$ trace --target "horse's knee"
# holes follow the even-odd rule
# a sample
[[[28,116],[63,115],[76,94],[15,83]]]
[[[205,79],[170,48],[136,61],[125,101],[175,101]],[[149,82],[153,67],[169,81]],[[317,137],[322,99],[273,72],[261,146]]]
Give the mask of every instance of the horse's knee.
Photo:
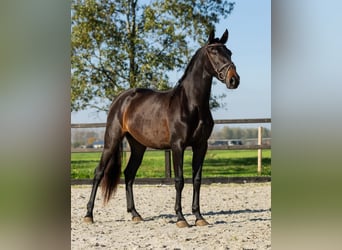
[[[193,182],[196,183],[200,183],[202,178],[200,177],[202,176],[197,175],[193,178]]]
[[[175,177],[175,183],[178,184],[176,183],[180,184],[178,183],[184,183],[184,177]]]
[[[184,185],[184,178],[182,177],[176,177],[175,180],[175,185],[176,189],[183,189]]]
[[[200,186],[201,184],[201,178],[199,177],[197,177],[193,179],[193,184],[196,188],[196,186]]]

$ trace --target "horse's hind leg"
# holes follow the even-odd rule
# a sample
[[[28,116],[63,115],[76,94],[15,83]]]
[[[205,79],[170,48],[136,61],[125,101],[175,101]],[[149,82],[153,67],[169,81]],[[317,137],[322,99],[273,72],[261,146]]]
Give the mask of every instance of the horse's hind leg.
[[[103,177],[104,173],[104,169],[102,168],[100,168],[100,164],[96,167],[95,171],[94,176],[92,189],[89,201],[87,205],[87,212],[85,218],[84,216],[84,221],[87,222],[93,223],[93,211],[95,199],[98,187]]]
[[[99,185],[104,176],[104,172],[106,167],[111,160],[113,160],[113,152],[112,152],[114,147],[107,147],[105,148],[104,148],[102,153],[99,165],[96,168],[94,174],[92,189],[91,194],[89,200],[87,204],[87,212],[84,218],[85,223],[86,222],[93,222],[93,211],[95,200],[96,195],[98,188]],[[122,140],[117,140],[120,141]]]
[[[141,221],[143,220],[139,213],[136,211],[134,202],[133,191],[133,183],[138,169],[142,161],[144,153],[146,149],[146,147],[141,144],[134,139],[131,135],[127,134],[127,136],[126,137],[130,145],[131,149],[131,154],[126,168],[124,172],[125,178],[126,191],[127,207],[127,212],[130,212],[132,215],[132,220],[135,221]]]

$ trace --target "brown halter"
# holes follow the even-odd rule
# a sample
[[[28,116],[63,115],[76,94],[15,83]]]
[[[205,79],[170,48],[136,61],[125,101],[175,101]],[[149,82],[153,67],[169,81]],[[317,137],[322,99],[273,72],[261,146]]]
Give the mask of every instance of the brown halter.
[[[209,47],[213,47],[224,46],[223,44],[210,44],[206,46],[206,52],[210,62],[212,66],[212,67],[217,74],[217,78],[222,81],[225,82],[225,80],[228,74],[228,72],[231,67],[235,67],[234,63],[233,62],[229,62],[224,64],[219,68],[218,69],[215,67],[215,63],[214,63],[212,58],[209,53],[207,48]],[[225,73],[221,71],[225,68],[226,67]]]

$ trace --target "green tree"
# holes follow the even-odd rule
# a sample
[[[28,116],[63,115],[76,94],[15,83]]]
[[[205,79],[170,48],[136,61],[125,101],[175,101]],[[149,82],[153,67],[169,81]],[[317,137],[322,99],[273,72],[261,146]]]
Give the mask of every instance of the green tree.
[[[107,110],[109,102],[123,90],[134,87],[147,87],[162,90],[170,88],[167,73],[171,71],[184,69],[190,57],[194,51],[193,43],[204,44],[208,34],[221,17],[227,17],[233,9],[234,4],[224,0],[205,1],[201,0],[151,0],[149,5],[133,0],[122,1],[118,0],[72,0],[71,55],[72,74],[71,85],[71,110],[76,111],[91,107],[101,110]],[[213,97],[213,106],[218,106],[217,97]]]

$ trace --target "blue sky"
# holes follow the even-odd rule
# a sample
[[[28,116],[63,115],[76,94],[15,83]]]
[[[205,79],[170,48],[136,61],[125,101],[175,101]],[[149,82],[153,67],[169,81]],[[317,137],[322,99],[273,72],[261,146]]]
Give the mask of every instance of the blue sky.
[[[225,93],[226,97],[221,101],[226,104],[224,108],[219,109],[213,112],[214,119],[260,118],[271,118],[271,0],[253,1],[237,0],[232,14],[225,19],[222,19],[216,27],[216,36],[220,37],[227,27],[229,31],[229,38],[226,45],[233,53],[232,59],[236,66],[241,79],[239,88],[235,90],[228,90],[224,84],[217,82],[212,88],[213,94]],[[79,112],[72,112],[71,117],[71,123],[81,123],[106,122],[106,113],[101,113],[97,114],[94,110],[86,110]],[[182,75],[184,71],[175,72],[170,75],[170,82],[176,82]]]

